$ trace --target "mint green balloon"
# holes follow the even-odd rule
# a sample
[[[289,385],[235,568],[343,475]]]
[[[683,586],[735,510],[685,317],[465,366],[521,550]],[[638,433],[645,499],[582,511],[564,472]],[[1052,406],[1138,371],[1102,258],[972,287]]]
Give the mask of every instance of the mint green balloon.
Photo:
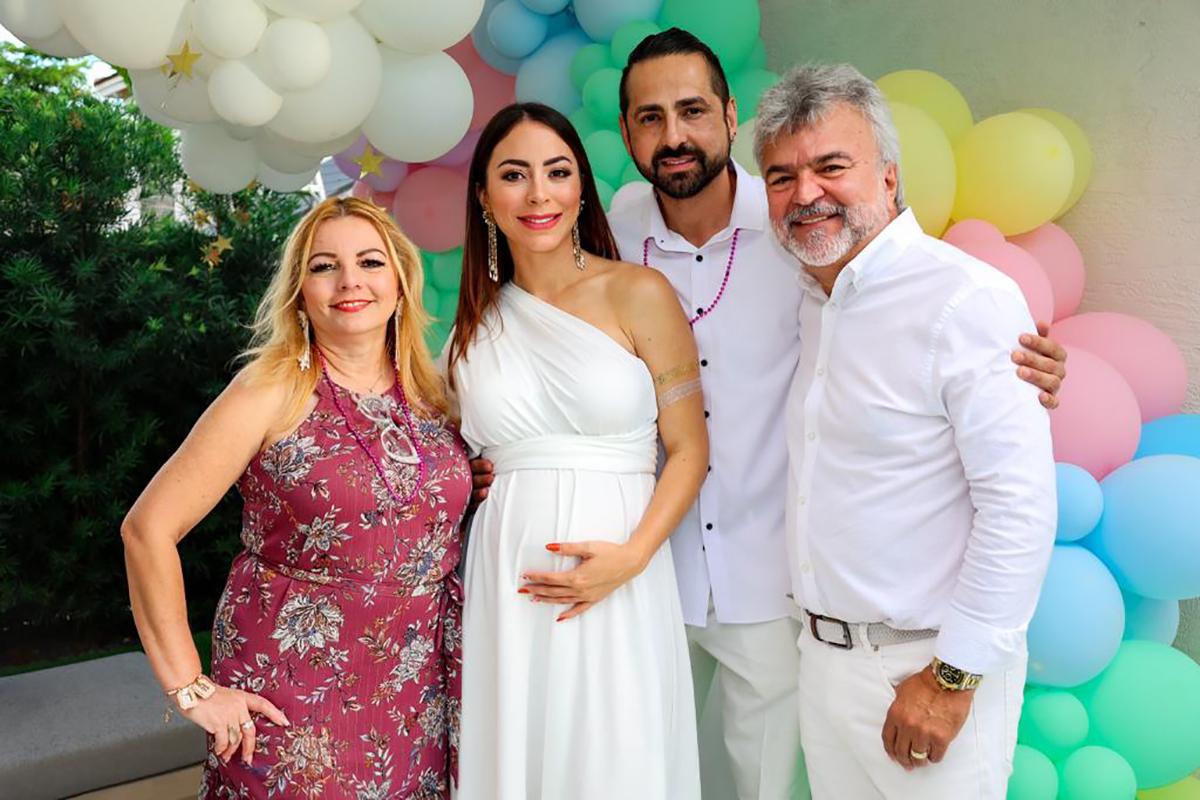
[[[595,183],[598,195],[599,195],[603,209],[607,212],[610,208],[612,199],[616,191],[612,185],[601,179],[597,179]]]
[[[732,77],[731,93],[737,99],[738,117],[739,123],[755,117],[760,98],[763,93],[779,81],[780,76],[763,69],[745,69]]]
[[[627,157],[621,136],[613,130],[598,130],[587,137],[584,141],[584,146],[595,177],[611,185],[618,183],[625,166]]]
[[[426,271],[427,280],[439,290],[446,293],[457,294],[461,280],[463,248],[459,247],[448,251],[434,254]]]
[[[758,41],[761,21],[758,3],[754,0],[665,0],[658,22],[662,28],[678,27],[690,32],[709,46],[717,55],[727,75],[740,70],[752,53]]]
[[[767,69],[768,59],[764,39],[758,38],[754,47],[744,66],[744,69]]]
[[[568,119],[578,134],[581,141],[585,141],[593,133],[603,128],[592,118],[589,111],[585,107],[580,107],[568,115]]]
[[[631,159],[621,175],[620,184],[622,186],[629,183],[641,181],[642,182],[648,182],[638,169],[636,165]]]
[[[1013,760],[1013,771],[1008,785],[1007,800],[1055,800],[1058,793],[1059,778],[1054,765],[1044,754],[1028,746],[1017,744]]]
[[[592,43],[579,49],[572,61],[570,68],[570,78],[576,90],[582,93],[584,85],[589,77],[598,70],[604,68],[611,68],[615,66],[611,56],[611,50],[608,45],[600,43]]]
[[[1087,713],[1083,705],[1075,695],[1065,691],[1047,690],[1035,693],[1027,694],[1019,725],[1018,741],[1038,750],[1054,761],[1060,760],[1085,742],[1089,726]]]
[[[618,28],[610,44],[611,57],[614,65],[623,69],[627,63],[630,54],[642,40],[661,31],[659,27],[651,21],[639,19],[635,19],[625,23]]]
[[[438,291],[431,281],[426,280],[422,294],[422,304],[427,314],[432,318],[436,319],[440,317],[440,299]]]
[[[613,67],[599,69],[588,78],[582,91],[583,104],[599,125],[615,128],[618,124],[620,114],[619,99],[619,87],[621,72]]]
[[[1078,749],[1059,765],[1059,789],[1058,800],[1134,800],[1137,792],[1137,784],[1133,769],[1118,753],[1103,747],[1090,746]]]
[[[1140,789],[1172,785],[1200,767],[1200,665],[1180,651],[1157,642],[1141,640],[1124,641],[1109,666],[1098,677],[1074,690],[1087,710],[1090,721],[1089,743],[1113,749],[1131,765]]]
[[[441,353],[449,336],[452,324],[452,320],[448,321],[437,321],[426,330],[426,343],[428,348],[435,358]]]

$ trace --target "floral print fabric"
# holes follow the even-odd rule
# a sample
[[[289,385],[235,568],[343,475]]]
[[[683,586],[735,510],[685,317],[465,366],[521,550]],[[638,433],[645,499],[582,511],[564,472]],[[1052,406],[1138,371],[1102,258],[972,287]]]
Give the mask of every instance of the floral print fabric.
[[[292,726],[283,728],[256,714],[257,745],[251,768],[236,756],[226,765],[209,753],[199,798],[326,798],[431,800],[448,797],[459,714],[461,587],[455,571],[461,554],[460,524],[470,490],[470,475],[462,440],[443,418],[412,417],[427,469],[424,483],[403,507],[398,507],[371,460],[351,435],[326,385],[319,386],[316,408],[291,435],[264,450],[249,466],[237,485],[244,499],[242,551],[235,559],[215,616],[212,640],[212,677],[220,684],[263,695],[287,714]],[[385,470],[397,497],[404,499],[420,479],[418,466],[389,459],[380,444],[381,425],[360,414],[354,396],[335,386],[349,419]]]

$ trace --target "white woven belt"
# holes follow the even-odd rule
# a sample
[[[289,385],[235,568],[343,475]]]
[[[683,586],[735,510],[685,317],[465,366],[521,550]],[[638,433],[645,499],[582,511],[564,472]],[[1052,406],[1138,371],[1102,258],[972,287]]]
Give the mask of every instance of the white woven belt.
[[[927,639],[936,637],[940,631],[933,629],[906,630],[898,629],[881,622],[869,623],[850,623],[834,618],[809,612],[805,609],[803,613],[809,629],[814,638],[831,646],[848,650],[854,647],[873,648]]]

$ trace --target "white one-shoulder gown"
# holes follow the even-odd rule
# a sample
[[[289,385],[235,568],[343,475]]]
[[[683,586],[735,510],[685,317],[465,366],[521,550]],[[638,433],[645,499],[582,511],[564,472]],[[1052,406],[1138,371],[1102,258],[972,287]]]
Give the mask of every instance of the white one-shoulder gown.
[[[687,645],[668,542],[664,543],[644,572],[575,619],[554,621],[568,606],[536,603],[517,593],[525,569],[569,569],[578,559],[558,557],[545,550],[546,543],[589,540],[626,541],[648,505],[655,485],[657,407],[652,379],[644,363],[597,328],[509,283],[502,289],[498,310],[454,369],[465,439],[495,465],[495,481],[472,523],[466,559],[463,662],[463,706],[457,798],[461,800],[692,800],[700,797],[694,704]]]

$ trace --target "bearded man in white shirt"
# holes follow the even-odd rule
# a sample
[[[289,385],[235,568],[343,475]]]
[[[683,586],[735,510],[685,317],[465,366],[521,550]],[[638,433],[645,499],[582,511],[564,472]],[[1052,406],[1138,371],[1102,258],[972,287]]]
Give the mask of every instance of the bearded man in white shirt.
[[[782,415],[800,351],[798,311],[802,295],[793,259],[772,232],[763,182],[732,161],[729,150],[737,131],[737,108],[717,56],[690,33],[674,28],[646,38],[631,53],[621,81],[621,129],[630,155],[655,190],[608,216],[623,259],[658,269],[669,279],[693,323],[710,437],[710,470],[697,501],[670,539],[692,655],[698,715],[716,673],[724,725],[723,734],[738,800],[787,800],[808,795],[798,776],[800,733],[796,714],[799,625],[795,619],[784,533],[787,462]],[[1064,350],[1050,339],[1029,335],[1021,341],[1034,352],[1017,353],[1024,378],[1043,390],[1043,402],[1052,407],[1063,375]],[[474,461],[476,499],[486,496],[490,464]]]
[[[1016,739],[1026,662],[1025,636],[1053,545],[1056,518],[1054,468],[1047,415],[1034,390],[1013,375],[1008,344],[1033,323],[1018,287],[995,269],[922,232],[911,210],[904,210],[897,135],[878,87],[847,65],[796,68],[764,95],[759,108],[755,143],[776,235],[801,264],[803,349],[785,413],[789,456],[787,522],[792,589],[806,621],[800,641],[800,723],[814,797],[827,800],[1004,798]]]

